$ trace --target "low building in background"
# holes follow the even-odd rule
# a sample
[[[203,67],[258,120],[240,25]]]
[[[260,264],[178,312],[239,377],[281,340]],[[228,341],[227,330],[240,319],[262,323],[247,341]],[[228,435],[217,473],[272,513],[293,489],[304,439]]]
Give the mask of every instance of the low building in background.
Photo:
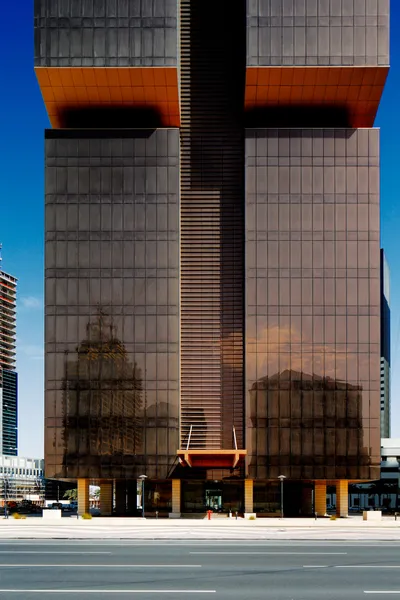
[[[10,502],[19,502],[26,500],[34,502],[38,504],[42,504],[44,497],[44,460],[40,458],[29,458],[4,455],[0,455],[0,505],[4,506],[5,501]]]
[[[356,483],[349,485],[349,498],[348,505],[350,514],[355,514],[364,510],[382,510],[383,513],[392,514],[400,510],[400,439],[383,438],[381,441],[381,476],[379,480],[373,481],[366,483]],[[327,504],[334,510],[336,501],[334,489],[328,488]]]

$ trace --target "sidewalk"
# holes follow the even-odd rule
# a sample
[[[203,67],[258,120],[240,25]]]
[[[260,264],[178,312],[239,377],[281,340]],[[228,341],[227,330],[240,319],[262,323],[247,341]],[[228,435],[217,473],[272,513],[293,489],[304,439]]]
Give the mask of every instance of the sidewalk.
[[[355,541],[359,540],[400,541],[400,519],[396,522],[393,517],[384,517],[381,522],[362,521],[361,516],[352,516],[346,519],[338,519],[334,522],[327,519],[278,519],[273,518],[253,520],[233,519],[196,520],[190,519],[162,519],[118,518],[98,517],[91,520],[78,519],[73,517],[50,521],[39,517],[20,520],[0,518],[0,540],[25,539],[36,540],[55,539],[59,538],[68,540],[127,540],[136,541],[141,540],[154,541],[158,540],[183,542],[215,540],[250,540],[255,541],[276,540],[301,540],[338,541],[342,540]]]
[[[191,528],[217,527],[270,528],[282,527],[289,528],[335,528],[339,527],[352,528],[356,527],[371,528],[400,528],[400,516],[396,521],[394,516],[382,517],[382,521],[364,521],[360,515],[337,519],[331,521],[329,517],[316,519],[312,518],[258,518],[254,520],[239,518],[228,518],[195,519],[191,518],[169,519],[142,518],[138,517],[93,517],[90,521],[75,516],[65,517],[58,520],[49,520],[36,516],[27,515],[25,519],[14,519],[11,515],[7,520],[0,516],[0,529],[4,526],[37,527],[47,526],[56,527],[79,527],[83,525],[90,527],[117,528],[131,526],[145,528],[169,527],[173,529],[178,527]]]
[[[36,516],[26,515],[26,519],[15,519],[11,516],[7,519],[0,517],[0,529],[13,526],[34,528],[49,527],[80,527],[84,525],[88,527],[117,529],[128,527],[135,527],[146,529],[165,527],[173,529],[180,528],[230,528],[234,527],[247,528],[310,528],[324,528],[328,529],[343,528],[379,528],[400,529],[400,516],[396,521],[394,516],[383,517],[381,521],[363,521],[362,516],[350,516],[346,518],[339,518],[331,521],[329,517],[316,519],[312,518],[259,518],[254,520],[229,518],[223,519],[219,518],[203,519],[184,518],[176,519],[167,519],[120,517],[97,517],[87,520],[75,516],[65,517],[58,520],[49,520]]]

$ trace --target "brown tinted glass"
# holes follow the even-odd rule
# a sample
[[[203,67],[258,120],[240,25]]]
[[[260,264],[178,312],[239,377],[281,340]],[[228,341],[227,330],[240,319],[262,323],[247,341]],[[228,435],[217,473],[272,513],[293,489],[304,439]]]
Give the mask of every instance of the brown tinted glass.
[[[247,412],[247,446],[249,454],[249,473],[251,477],[268,478],[284,474],[288,477],[322,479],[336,478],[359,479],[377,477],[379,466],[379,435],[374,434],[379,426],[379,338],[379,241],[373,233],[379,225],[379,190],[377,184],[379,161],[376,152],[368,152],[379,144],[379,130],[247,130],[246,140],[246,222],[246,368]],[[343,183],[344,193],[336,193],[335,180]],[[358,214],[363,214],[363,233],[358,228]],[[278,150],[290,146],[290,157],[284,156]],[[261,178],[265,178],[265,187],[253,186]],[[252,250],[253,239],[257,239],[256,254]],[[332,152],[329,168],[323,166]],[[334,148],[342,148],[335,155]]]
[[[98,133],[48,130],[46,142],[46,467],[48,477],[135,478],[144,472],[150,477],[166,478],[175,458],[179,437],[178,359],[179,321],[178,181],[179,139],[178,130]]]

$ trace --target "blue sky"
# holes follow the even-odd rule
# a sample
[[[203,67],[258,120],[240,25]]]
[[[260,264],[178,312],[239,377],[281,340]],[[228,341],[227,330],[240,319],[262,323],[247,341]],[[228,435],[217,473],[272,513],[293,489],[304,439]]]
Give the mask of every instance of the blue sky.
[[[0,241],[3,245],[3,269],[19,278],[18,298],[19,439],[20,455],[43,455],[43,214],[44,130],[49,124],[33,69],[33,0],[16,0],[2,2],[0,47],[1,88],[0,101]],[[386,251],[391,271],[392,349],[392,436],[400,437],[400,263],[400,166],[399,162],[400,118],[400,1],[392,0],[392,28],[391,71],[376,123],[381,130],[382,186],[382,244]]]

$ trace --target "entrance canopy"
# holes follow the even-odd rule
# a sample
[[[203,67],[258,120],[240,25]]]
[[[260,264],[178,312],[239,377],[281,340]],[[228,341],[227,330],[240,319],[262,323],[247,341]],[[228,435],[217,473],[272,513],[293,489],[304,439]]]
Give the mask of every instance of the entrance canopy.
[[[182,449],[177,451],[179,461],[182,466],[209,468],[233,468],[243,465],[247,450],[231,449],[226,450],[204,449]]]

